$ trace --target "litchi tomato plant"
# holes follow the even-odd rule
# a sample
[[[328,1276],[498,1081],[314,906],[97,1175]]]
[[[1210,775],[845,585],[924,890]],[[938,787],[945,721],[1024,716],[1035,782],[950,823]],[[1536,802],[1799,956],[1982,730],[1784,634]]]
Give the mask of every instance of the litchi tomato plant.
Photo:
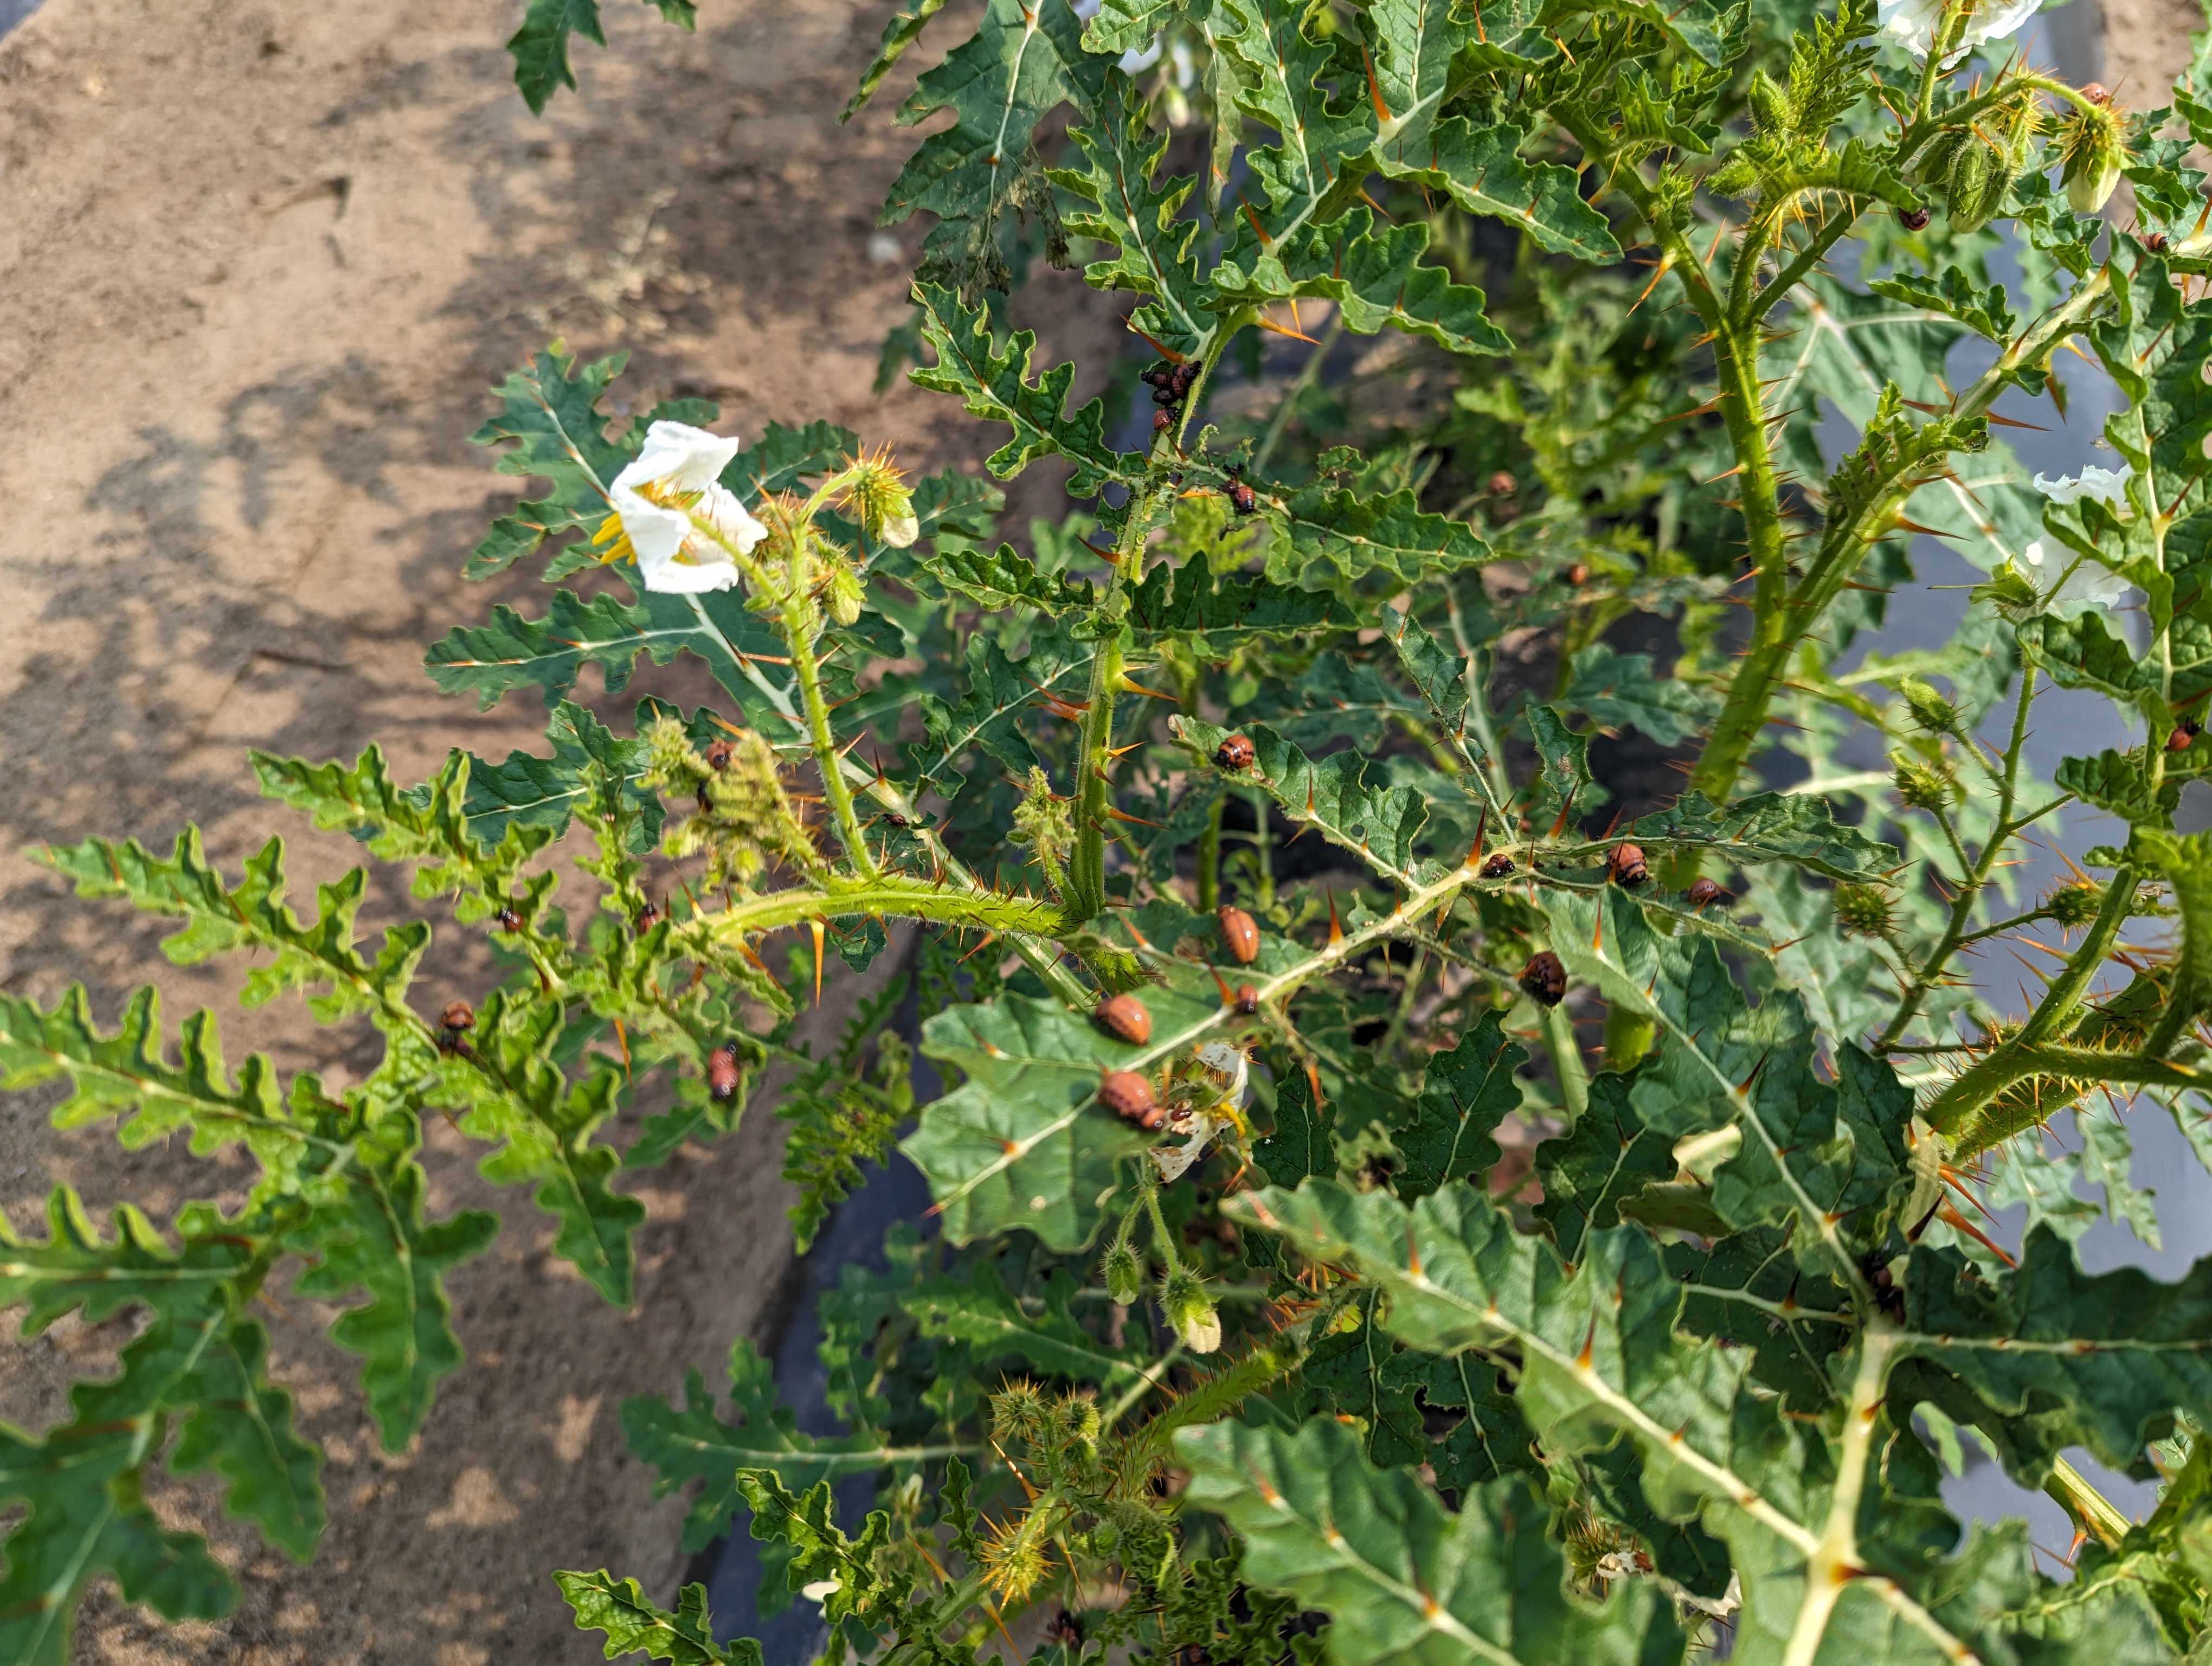
[[[1169,1662],[2171,1662],[2203,1657],[2212,1523],[2212,1273],[2087,1272],[2075,1242],[2101,1212],[2154,1237],[2157,1212],[2129,1177],[2130,1116],[2169,1116],[2208,1159],[2212,842],[2174,826],[2212,696],[2212,234],[2189,149],[2212,137],[2198,82],[2139,112],[2025,61],[2025,6],[1229,0],[991,0],[901,108],[932,119],[884,211],[930,222],[894,364],[997,430],[996,477],[1054,459],[1077,511],[1003,543],[996,488],[955,471],[922,478],[830,424],[725,438],[702,404],[605,416],[618,366],[549,352],[509,380],[478,439],[546,489],[495,524],[468,570],[538,565],[549,601],[453,629],[427,664],[453,693],[544,697],[548,749],[396,781],[378,751],[337,763],[253,756],[270,795],[412,873],[426,915],[359,943],[360,869],[295,911],[275,840],[233,880],[187,830],[168,854],[105,839],[38,854],[82,890],[177,918],[172,959],[251,953],[250,1002],[300,992],[319,1021],[373,1028],[382,1062],[349,1086],[222,1061],[209,1013],[168,1036],[149,989],[107,1028],[77,991],[51,1009],[0,995],[0,1061],[15,1087],[66,1079],[56,1121],[248,1152],[259,1177],[243,1204],[96,1225],[66,1189],[0,1262],[29,1323],[139,1312],[117,1376],[78,1385],[67,1422],[4,1442],[0,1655],[58,1663],[88,1580],[173,1619],[222,1613],[231,1575],[144,1503],[150,1471],[215,1471],[232,1512],[303,1557],[325,1520],[317,1468],[248,1304],[278,1271],[329,1303],[386,1444],[404,1444],[462,1357],[444,1288],[495,1223],[425,1213],[422,1121],[447,1115],[556,1221],[555,1251],[625,1304],[642,1207],[620,1178],[731,1129],[774,1067],[800,1243],[895,1143],[934,1200],[822,1306],[834,1436],[803,1435],[745,1346],[727,1388],[625,1406],[629,1446],[687,1499],[690,1548],[739,1526],[772,1547],[759,1606],[818,1605],[830,1659]],[[1003,303],[1041,261],[1133,298],[1115,396],[1078,407]],[[602,1570],[556,1576],[610,1657],[757,1662],[706,1609]],[[1905,655],[1856,654],[1936,528],[1980,570],[1948,642]],[[2063,352],[2110,378],[2109,465],[2032,477],[1991,425],[2064,420]],[[1967,1443],[2066,1512],[2071,1542],[2033,1542],[2025,1519],[1960,1522],[1943,1490]],[[573,697],[586,663],[610,690],[680,653],[704,662],[717,701],[606,723]],[[792,1041],[793,1011],[882,954],[907,969],[819,1058]],[[538,0],[515,46],[526,92],[542,103],[594,8]],[[485,988],[428,991],[417,972],[434,926],[489,935],[509,970]],[[2027,744],[2101,696],[2135,742],[2037,769]],[[2035,944],[2039,983],[2015,1000],[1975,980],[1978,950]],[[1686,773],[1640,800],[1611,765],[1629,731]],[[933,21],[933,0],[896,16],[858,103]],[[2102,1473],[2154,1483],[2154,1504],[2124,1511]],[[917,1105],[914,1045],[949,1086]]]

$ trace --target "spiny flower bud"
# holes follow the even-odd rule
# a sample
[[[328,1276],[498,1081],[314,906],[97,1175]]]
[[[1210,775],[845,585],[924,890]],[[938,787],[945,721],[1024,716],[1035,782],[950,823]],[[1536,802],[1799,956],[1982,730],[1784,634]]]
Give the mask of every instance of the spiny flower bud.
[[[1962,731],[1962,721],[1957,709],[1932,686],[1917,678],[1905,678],[1899,689],[1917,725],[1929,733],[1959,737]]]
[[[1908,757],[1894,757],[1894,787],[1907,806],[1934,812],[1948,809],[1952,800],[1951,783],[1941,771],[1925,763]]]
[[[2078,927],[2094,919],[2104,905],[2104,887],[2091,879],[2082,879],[2058,887],[2045,898],[2042,908],[2046,916],[2066,929]]]
[[[1044,1429],[1047,1420],[1047,1408],[1044,1397],[1036,1384],[1024,1378],[1011,1379],[990,1400],[994,1432],[1000,1439],[1032,1440]]]
[[[850,466],[841,506],[858,518],[868,537],[893,548],[905,548],[915,543],[920,535],[920,524],[901,472],[891,465],[887,449],[862,456]]]
[[[2002,616],[2016,623],[2033,616],[2042,606],[2043,598],[2033,581],[2008,560],[2000,565],[1986,581],[1973,587],[1969,599],[1974,602],[1989,601]]]
[[[2090,107],[2070,106],[2054,140],[2062,160],[2062,180],[2069,205],[2077,214],[2094,214],[2101,210],[2113,192],[2128,158],[2120,119],[2108,105],[2094,105]]]
[[[1072,803],[1054,795],[1048,776],[1042,768],[1032,765],[1023,799],[1012,812],[1014,841],[1029,846],[1055,883],[1075,844]]]
[[[1170,1276],[1162,1301],[1166,1317],[1183,1344],[1194,1353],[1206,1354],[1218,1351],[1223,1337],[1216,1307],[1196,1277],[1180,1268]]]
[[[822,858],[781,782],[780,761],[764,738],[752,731],[739,731],[715,744],[712,760],[695,750],[682,723],[663,716],[645,730],[648,763],[641,780],[650,788],[697,800],[702,812],[671,827],[664,841],[666,853],[678,858],[705,849],[710,856],[707,884],[749,885],[771,859],[810,873],[823,870]]]
[[[1841,885],[1834,890],[1834,904],[1838,921],[1846,933],[1864,936],[1882,936],[1891,931],[1893,923],[1891,906],[1887,894],[1869,885]]]
[[[1108,1251],[1103,1268],[1103,1280],[1111,1300],[1125,1307],[1133,1304],[1139,1298],[1142,1289],[1142,1269],[1133,1250],[1127,1243],[1115,1243]]]
[[[1754,69],[1747,90],[1747,100],[1761,133],[1785,134],[1790,125],[1788,97],[1783,88],[1763,69]]]

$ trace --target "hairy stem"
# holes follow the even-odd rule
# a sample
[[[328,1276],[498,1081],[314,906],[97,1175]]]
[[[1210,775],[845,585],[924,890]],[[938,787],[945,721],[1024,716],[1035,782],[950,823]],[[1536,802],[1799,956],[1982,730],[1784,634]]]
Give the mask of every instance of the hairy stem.
[[[1766,719],[1770,704],[1794,648],[1823,617],[1856,573],[1868,550],[1893,532],[1906,501],[1920,483],[1917,471],[1907,470],[1866,502],[1856,514],[1828,530],[1818,556],[1792,592],[1784,594],[1778,550],[1773,587],[1762,569],[1751,645],[1733,677],[1723,708],[1690,782],[1716,803],[1726,803]],[[1954,404],[1954,416],[1984,415],[2014,371],[2040,358],[2084,320],[2110,286],[2107,265],[2078,284],[2072,294],[2028,328]],[[1733,441],[1738,420],[1749,407],[1723,393]]]
[[[2075,1075],[2073,1069],[2055,1067],[2048,1055],[2056,1052],[2080,1053],[2082,1061],[2100,1067],[2082,1073],[2081,1079],[2114,1079],[2110,1068],[2130,1062],[2125,1055],[2045,1048],[2045,1043],[2063,1037],[2077,1018],[2081,997],[2104,962],[2133,905],[2136,887],[2133,867],[2123,866],[2115,873],[2101,909],[2081,942],[2020,1032],[1953,1080],[1923,1113],[1936,1131],[1955,1138],[1967,1134],[1969,1121],[1989,1102],[2014,1083],[2037,1074]],[[1976,1149],[1993,1142],[1984,1129],[1975,1129]]]
[[[742,900],[719,912],[701,916],[701,923],[715,940],[733,945],[750,936],[815,919],[866,915],[924,920],[1001,932],[1048,936],[1060,926],[1060,909],[1044,899],[958,890],[895,874],[883,874],[872,880],[798,887]]]

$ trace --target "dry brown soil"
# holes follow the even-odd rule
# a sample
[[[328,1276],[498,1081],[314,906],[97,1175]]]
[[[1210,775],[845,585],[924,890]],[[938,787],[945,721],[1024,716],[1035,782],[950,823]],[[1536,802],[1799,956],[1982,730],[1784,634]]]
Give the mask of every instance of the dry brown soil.
[[[872,211],[909,143],[888,119],[910,75],[848,129],[834,121],[890,9],[883,0],[716,0],[695,38],[613,0],[611,52],[579,49],[583,92],[533,119],[513,90],[501,47],[520,0],[50,1],[0,52],[0,988],[48,1003],[81,979],[107,1023],[131,984],[154,976],[173,1015],[216,1006],[233,1060],[254,1049],[342,1077],[373,1058],[372,1037],[317,1031],[297,1007],[240,1012],[233,970],[166,966],[157,927],[112,904],[79,903],[15,850],[101,832],[163,845],[190,819],[230,873],[273,831],[292,839],[295,894],[349,865],[355,851],[255,797],[245,748],[347,758],[378,739],[404,778],[422,778],[457,743],[493,757],[535,741],[544,715],[523,698],[483,714],[434,690],[419,671],[422,644],[502,599],[537,610],[533,578],[470,587],[457,571],[486,519],[515,496],[465,438],[489,409],[483,389],[556,332],[587,353],[630,349],[629,407],[678,392],[719,398],[735,431],[826,416],[896,445],[909,464],[974,463],[990,442],[950,402],[904,387],[879,401],[868,392],[883,335],[903,316],[902,261],[870,259]],[[507,1224],[493,1251],[451,1280],[469,1360],[408,1452],[383,1456],[362,1417],[351,1363],[320,1340],[331,1314],[279,1289],[267,1318],[307,1431],[326,1444],[332,1523],[317,1562],[301,1569],[221,1519],[205,1487],[175,1487],[158,1501],[174,1522],[207,1529],[246,1590],[228,1620],[167,1632],[100,1592],[83,1611],[79,1660],[464,1666],[596,1659],[545,1578],[551,1568],[612,1566],[672,1595],[679,1511],[623,1452],[615,1408],[772,1329],[790,1266],[775,1120],[758,1110],[738,1136],[647,1175],[637,1304],[615,1312],[549,1256],[547,1219],[480,1181],[459,1137],[433,1125],[433,1213],[494,1207]],[[26,1231],[53,1184],[76,1186],[96,1211],[131,1198],[163,1220],[185,1196],[238,1197],[244,1170],[170,1149],[122,1155],[106,1128],[53,1133],[45,1091],[0,1097],[0,1207]],[[0,1342],[0,1418],[40,1430],[62,1414],[68,1381],[104,1370],[129,1327],[62,1325],[34,1342]],[[1068,277],[1033,295],[1060,347],[1098,364],[1112,349],[1112,319]],[[442,916],[422,1006],[482,987],[483,953]],[[710,690],[672,667],[598,705],[623,714],[642,689],[696,701]],[[407,908],[404,886],[380,881],[364,918],[379,925]],[[1018,508],[1053,508],[1049,479]]]

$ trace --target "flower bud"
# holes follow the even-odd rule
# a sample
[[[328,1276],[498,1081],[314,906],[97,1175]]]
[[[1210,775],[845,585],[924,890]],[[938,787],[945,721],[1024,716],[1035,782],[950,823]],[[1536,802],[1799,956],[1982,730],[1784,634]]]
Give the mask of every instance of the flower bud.
[[[2002,616],[2016,623],[2033,616],[2041,608],[2042,596],[2033,581],[2009,560],[2001,564],[1987,581],[1973,587],[1970,599],[1975,602],[1989,601]]]
[[[1895,787],[1903,801],[1911,807],[1930,811],[1948,810],[1952,800],[1951,783],[1937,769],[1915,759],[1900,757],[1893,759]]]
[[[2089,215],[2100,211],[2112,196],[2128,158],[2119,119],[2107,105],[2085,109],[2072,107],[2063,121],[2055,142],[2063,162],[2061,178],[2069,205],[2076,214]]]
[[[856,517],[869,537],[892,548],[905,548],[915,542],[920,534],[920,524],[901,472],[891,465],[887,451],[860,457],[850,469],[842,505]]]
[[[1892,927],[1892,913],[1888,897],[1875,887],[1865,885],[1841,885],[1834,891],[1834,903],[1838,921],[1847,934],[1864,936],[1884,936]]]
[[[1183,1344],[1194,1353],[1210,1354],[1220,1347],[1222,1332],[1216,1308],[1197,1278],[1179,1268],[1170,1279],[1162,1301],[1166,1317]]]
[[[1944,191],[1953,229],[1962,234],[1978,230],[1995,216],[2011,185],[2011,168],[1994,147],[1975,137],[1958,148]]]
[[[1790,127],[1788,99],[1783,88],[1762,69],[1754,69],[1747,89],[1747,99],[1759,131],[1764,133],[1778,134],[1786,133]]]
[[[1901,684],[1901,691],[1916,724],[1931,733],[1960,736],[1963,723],[1958,710],[1933,687],[1918,678],[1906,678]]]
[[[1125,1307],[1133,1304],[1139,1298],[1142,1289],[1142,1268],[1132,1247],[1125,1243],[1117,1243],[1109,1248],[1103,1263],[1103,1280],[1110,1298],[1115,1303]]]
[[[825,609],[832,619],[840,626],[851,626],[859,620],[865,591],[860,579],[848,562],[839,558],[830,565],[823,584],[823,599]]]
[[[2104,888],[2093,879],[2081,879],[2055,889],[2043,902],[2043,910],[2048,918],[2065,928],[2077,928],[2094,919],[2104,904]]]

